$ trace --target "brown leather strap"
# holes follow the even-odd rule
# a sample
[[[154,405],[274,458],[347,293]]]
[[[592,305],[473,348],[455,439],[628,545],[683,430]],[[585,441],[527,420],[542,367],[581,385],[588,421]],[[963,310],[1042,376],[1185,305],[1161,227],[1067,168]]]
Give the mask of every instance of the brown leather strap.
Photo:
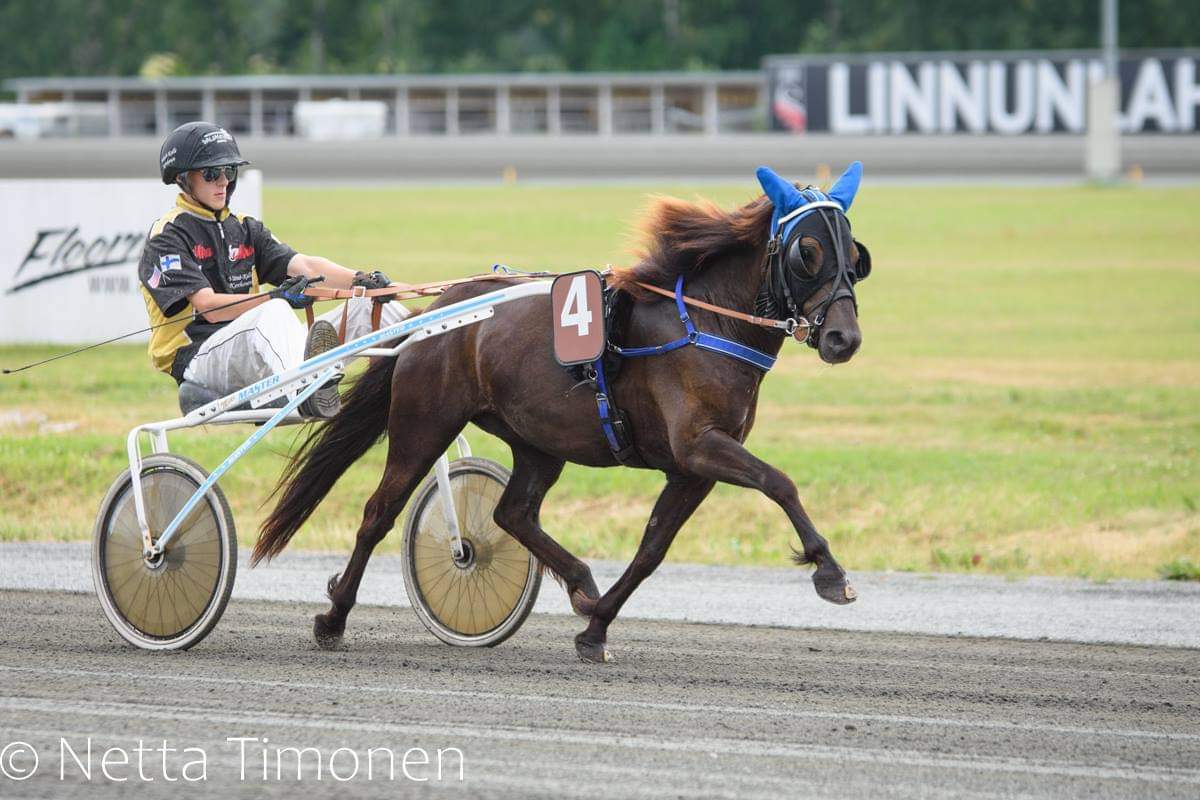
[[[313,309],[311,305],[307,305],[309,306],[305,306],[305,312],[307,324],[308,328],[311,329],[315,321],[315,317]]]
[[[350,302],[349,298],[344,304],[338,331],[339,342],[343,344],[346,342],[346,336]]]
[[[790,332],[788,321],[771,319],[747,314],[717,306],[685,296],[682,300],[685,304],[721,315],[737,319],[751,324]],[[635,281],[636,285],[647,290],[672,299],[676,298],[674,292],[651,284]],[[808,323],[802,319],[796,321],[792,324],[807,327]]]
[[[371,328],[372,332],[378,331],[380,327],[383,305],[379,303],[372,303],[371,320]]]
[[[535,280],[544,279],[546,275],[503,275],[487,274],[452,280],[415,284],[395,283],[388,287],[379,289],[365,289],[359,286],[351,290],[312,286],[306,289],[304,293],[319,300],[348,299],[354,297],[364,297],[374,298],[387,296],[398,301],[440,294],[452,286],[484,280],[510,279]],[[682,301],[687,305],[721,315],[737,319],[758,326],[794,333],[797,327],[809,328],[808,320],[802,318],[793,321],[770,319],[717,306],[685,296]],[[668,298],[674,299],[674,292],[651,284],[635,281],[634,285]],[[377,330],[378,322],[376,318],[381,305],[376,302],[372,315],[373,325]],[[345,312],[343,318],[343,342],[344,338]]]
[[[416,284],[395,283],[388,287],[377,289],[366,289],[359,287],[352,289],[338,289],[321,286],[310,286],[305,289],[305,294],[320,300],[348,299],[354,297],[367,297],[371,298],[388,297],[392,299],[404,300],[441,294],[449,287],[457,285],[485,280],[531,280],[542,279],[538,276],[504,275],[486,274],[457,279]]]

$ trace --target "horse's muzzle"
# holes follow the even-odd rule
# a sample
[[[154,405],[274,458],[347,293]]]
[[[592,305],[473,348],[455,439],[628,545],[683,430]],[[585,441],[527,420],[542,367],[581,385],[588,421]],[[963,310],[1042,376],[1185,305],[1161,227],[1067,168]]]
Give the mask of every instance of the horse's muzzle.
[[[834,329],[822,331],[817,349],[822,359],[829,364],[839,364],[848,361],[857,351],[861,344],[861,334],[856,331],[845,331]]]

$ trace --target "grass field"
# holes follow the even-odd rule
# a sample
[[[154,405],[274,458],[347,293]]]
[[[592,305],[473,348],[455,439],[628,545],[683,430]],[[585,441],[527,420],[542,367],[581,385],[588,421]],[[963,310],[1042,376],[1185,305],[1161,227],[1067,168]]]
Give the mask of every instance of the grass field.
[[[1200,560],[1200,188],[1022,188],[872,187],[869,176],[851,216],[856,235],[871,247],[876,270],[859,292],[864,345],[852,363],[834,368],[822,365],[809,349],[790,345],[765,383],[751,449],[795,478],[806,506],[846,566],[855,569],[941,570],[1118,577],[1198,577]],[[694,198],[700,192],[725,206],[749,199],[753,186],[579,187],[502,186],[438,189],[268,190],[267,220],[280,238],[306,251],[410,281],[482,272],[495,260],[526,268],[565,269],[629,261],[630,227],[653,190]],[[85,539],[106,486],[124,466],[123,436],[134,423],[171,416],[176,409],[172,382],[151,370],[141,346],[111,347],[18,376],[0,378],[0,539]],[[647,472],[569,468],[547,502],[544,525],[570,549],[585,556],[630,557],[662,480]],[[670,556],[677,561],[782,565],[795,539],[781,511],[755,493],[721,486],[684,530]],[[346,477],[296,542],[301,547],[346,550],[383,461],[378,447]],[[242,541],[250,544],[294,432],[283,431],[237,466],[222,484],[233,503]],[[174,435],[174,448],[212,468],[249,429],[210,429]],[[56,352],[46,347],[0,347],[0,362],[7,366]],[[501,447],[475,431],[472,439],[480,453],[505,461]]]

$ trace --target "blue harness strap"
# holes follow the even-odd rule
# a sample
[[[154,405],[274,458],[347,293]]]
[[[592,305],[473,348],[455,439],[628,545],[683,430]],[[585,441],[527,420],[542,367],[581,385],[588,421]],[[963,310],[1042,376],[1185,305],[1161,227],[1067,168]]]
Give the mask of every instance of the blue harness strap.
[[[776,361],[775,357],[754,348],[726,338],[697,331],[691,320],[683,300],[683,278],[681,274],[677,279],[675,287],[675,300],[680,318],[685,328],[686,334],[682,338],[655,346],[624,348],[610,344],[610,349],[622,357],[630,358],[663,354],[691,344],[704,350],[728,356],[749,364],[765,372],[770,370]]]
[[[610,343],[607,348],[621,357],[627,358],[660,355],[692,344],[701,349],[734,358],[766,372],[774,365],[776,358],[753,347],[722,337],[697,331],[688,314],[683,298],[683,277],[681,274],[675,284],[675,299],[680,319],[685,329],[685,336],[657,346],[623,348]],[[596,397],[598,413],[602,430],[609,446],[618,462],[628,465],[636,455],[631,434],[621,412],[614,406],[609,393],[602,356],[592,363],[597,388]]]
[[[704,333],[698,333],[694,342],[696,346],[702,349],[718,353],[740,360],[765,372],[769,371],[774,365],[776,358],[752,347],[721,337]]]
[[[609,399],[607,385],[603,363],[603,356],[595,361],[593,365],[595,371],[597,387],[596,400],[602,429],[610,447],[615,453],[623,449],[613,426],[612,409]]]

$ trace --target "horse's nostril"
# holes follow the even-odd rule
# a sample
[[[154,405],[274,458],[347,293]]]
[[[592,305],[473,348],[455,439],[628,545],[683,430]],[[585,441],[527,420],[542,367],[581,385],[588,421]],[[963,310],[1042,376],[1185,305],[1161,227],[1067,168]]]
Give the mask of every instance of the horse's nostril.
[[[857,333],[852,331],[848,333],[840,330],[830,329],[825,333],[821,343],[821,350],[824,357],[832,363],[839,363],[849,359],[857,350],[862,340]]]

